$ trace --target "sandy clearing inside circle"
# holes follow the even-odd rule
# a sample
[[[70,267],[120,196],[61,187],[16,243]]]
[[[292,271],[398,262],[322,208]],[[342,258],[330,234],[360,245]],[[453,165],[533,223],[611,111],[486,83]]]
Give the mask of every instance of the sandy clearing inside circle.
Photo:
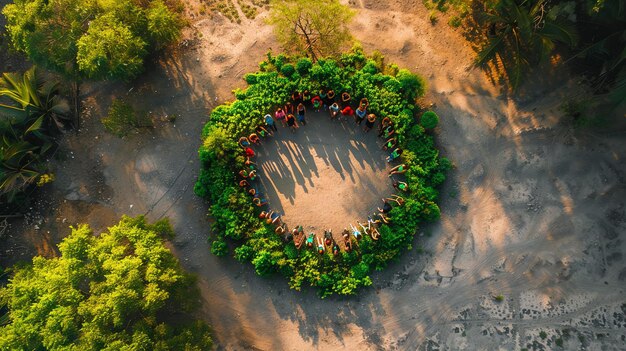
[[[375,213],[377,206],[382,206],[382,198],[387,197],[394,192],[392,181],[388,176],[389,165],[386,161],[387,152],[381,149],[382,139],[378,138],[376,129],[366,133],[361,126],[355,124],[353,120],[331,121],[327,112],[307,112],[307,125],[301,126],[295,133],[279,125],[274,137],[265,140],[263,145],[256,147],[262,193],[266,195],[271,208],[281,213],[289,228],[293,228],[298,225],[303,225],[306,231],[322,234],[324,229],[331,228],[337,240],[340,232],[351,223],[356,225],[357,220],[366,223],[368,214]]]

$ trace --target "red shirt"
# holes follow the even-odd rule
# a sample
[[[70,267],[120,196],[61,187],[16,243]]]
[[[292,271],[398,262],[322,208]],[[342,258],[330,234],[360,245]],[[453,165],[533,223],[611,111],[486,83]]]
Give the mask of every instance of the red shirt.
[[[344,116],[352,116],[354,115],[354,111],[350,106],[346,106],[341,112]]]

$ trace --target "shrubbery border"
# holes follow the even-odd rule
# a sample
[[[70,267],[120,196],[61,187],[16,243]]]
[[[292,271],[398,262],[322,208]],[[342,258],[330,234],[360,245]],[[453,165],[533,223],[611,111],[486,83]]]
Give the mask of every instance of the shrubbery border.
[[[209,214],[215,219],[212,232],[216,236],[211,249],[214,254],[222,256],[229,252],[225,239],[230,237],[235,245],[234,257],[242,262],[251,261],[258,275],[263,276],[278,272],[289,278],[290,287],[299,291],[304,283],[317,287],[321,296],[354,294],[359,287],[371,285],[370,271],[383,269],[389,261],[397,258],[403,249],[410,249],[414,235],[420,223],[439,219],[440,211],[436,203],[438,192],[435,188],[445,180],[445,174],[452,164],[445,158],[440,158],[432,138],[416,120],[415,116],[421,111],[414,101],[425,92],[425,83],[422,78],[393,64],[385,66],[383,56],[377,53],[368,58],[359,47],[342,55],[338,60],[322,59],[314,63],[307,58],[296,58],[283,55],[273,56],[269,52],[266,60],[260,63],[260,71],[244,76],[249,88],[234,90],[236,101],[218,106],[212,112],[202,132],[203,144],[200,148],[201,171],[194,189],[196,194],[208,200],[210,204]],[[394,207],[390,213],[391,223],[380,228],[381,239],[374,241],[366,235],[355,250],[334,257],[329,251],[320,256],[314,249],[303,248],[298,251],[292,242],[285,245],[271,227],[257,217],[260,210],[252,204],[248,195],[236,184],[235,173],[243,167],[244,159],[242,149],[236,144],[239,137],[252,133],[263,120],[262,116],[287,102],[292,91],[317,91],[322,88],[332,89],[336,92],[348,92],[355,98],[367,97],[370,103],[368,111],[380,117],[389,116],[394,123],[399,146],[404,150],[400,160],[409,167],[405,175],[409,190],[405,195],[406,205]]]

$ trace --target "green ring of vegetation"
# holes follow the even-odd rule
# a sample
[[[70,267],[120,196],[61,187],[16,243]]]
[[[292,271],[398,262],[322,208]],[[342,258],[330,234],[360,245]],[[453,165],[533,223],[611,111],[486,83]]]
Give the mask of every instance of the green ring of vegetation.
[[[425,92],[425,84],[422,78],[394,65],[385,65],[382,55],[375,54],[369,59],[357,48],[335,60],[324,58],[313,64],[308,58],[291,58],[283,55],[273,56],[269,53],[266,61],[260,63],[260,72],[245,75],[249,88],[235,91],[236,101],[215,107],[202,133],[203,144],[200,148],[201,171],[194,190],[197,195],[209,200],[211,204],[209,214],[214,218],[213,233],[218,236],[212,244],[212,253],[222,256],[228,254],[228,246],[224,240],[229,237],[235,244],[234,257],[242,262],[251,261],[258,275],[265,276],[278,271],[288,278],[290,287],[299,291],[304,283],[317,287],[322,298],[334,294],[347,295],[354,294],[359,287],[371,285],[370,271],[383,269],[389,261],[397,258],[403,249],[409,249],[419,224],[438,219],[440,212],[436,202],[439,192],[434,188],[443,182],[451,163],[445,158],[440,158],[432,138],[416,121],[415,115],[420,111],[414,100]],[[403,206],[396,206],[389,214],[392,222],[379,228],[381,236],[377,242],[365,235],[353,251],[334,256],[328,250],[322,255],[304,246],[299,252],[292,241],[285,245],[273,229],[258,217],[260,210],[252,204],[248,195],[237,184],[235,175],[244,165],[243,153],[237,142],[240,137],[252,133],[263,120],[263,116],[288,100],[292,91],[317,91],[322,88],[332,89],[339,94],[347,90],[354,98],[367,97],[370,103],[369,111],[379,116],[389,116],[394,123],[399,146],[404,150],[400,162],[407,164],[406,180],[409,190],[403,195],[406,201]]]

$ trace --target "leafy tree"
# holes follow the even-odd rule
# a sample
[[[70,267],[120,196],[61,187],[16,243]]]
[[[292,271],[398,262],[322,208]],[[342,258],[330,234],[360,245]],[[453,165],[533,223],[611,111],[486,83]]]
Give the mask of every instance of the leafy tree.
[[[590,66],[594,68],[594,86],[597,92],[602,94],[608,91],[608,106],[616,106],[626,103],[626,7],[621,0],[586,1],[587,8],[580,16],[584,18],[577,22],[582,28],[581,33],[581,50],[574,58],[584,58]]]
[[[340,4],[338,0],[320,0],[316,1],[302,0],[274,0],[272,4],[268,22],[274,26],[274,31],[278,39],[288,51],[306,55],[315,61],[321,57],[338,54],[342,46],[352,39],[348,29],[348,25],[355,13],[348,7]]]
[[[577,41],[577,35],[574,27],[568,22],[558,16],[548,16],[548,0],[501,0],[481,15],[483,24],[488,29],[489,35],[488,39],[480,50],[474,65],[485,67],[490,63],[497,65],[501,63],[512,88],[516,89],[523,79],[523,74],[528,68],[549,57],[557,42],[564,43],[573,47]]]
[[[131,0],[101,1],[67,0],[14,0],[14,3],[6,6],[3,11],[7,19],[7,31],[15,48],[23,52],[35,63],[73,78],[116,78],[131,79],[141,72],[143,61],[149,50],[160,47],[177,39],[183,22],[172,6],[167,6],[160,0],[135,1]]]
[[[32,264],[15,269],[15,274],[6,287],[1,290],[2,297],[8,308],[9,323],[0,328],[0,349],[7,350],[192,350],[205,350],[212,347],[207,325],[197,321],[178,325],[167,324],[161,317],[181,310],[189,312],[191,304],[184,298],[190,291],[194,281],[182,271],[177,261],[163,243],[162,235],[172,232],[166,220],[150,225],[142,217],[133,218],[123,217],[119,224],[109,228],[109,232],[95,237],[86,224],[72,229],[72,233],[59,244],[60,256],[55,258],[34,257]]]
[[[184,23],[179,16],[179,0],[147,0],[143,1],[129,0],[111,0],[95,1],[73,0],[13,0],[12,4],[6,5],[2,11],[7,20],[6,30],[14,48],[24,53],[37,65],[60,73],[73,82],[73,106],[77,127],[79,127],[80,99],[79,99],[81,79],[132,79],[142,72],[144,59],[148,53],[176,40]]]
[[[86,33],[78,39],[77,44],[78,49],[76,59],[80,71],[88,78],[120,78],[133,77],[142,71],[144,57],[146,53],[146,43],[142,38],[134,36],[129,27],[111,15],[97,17],[90,24]]]

